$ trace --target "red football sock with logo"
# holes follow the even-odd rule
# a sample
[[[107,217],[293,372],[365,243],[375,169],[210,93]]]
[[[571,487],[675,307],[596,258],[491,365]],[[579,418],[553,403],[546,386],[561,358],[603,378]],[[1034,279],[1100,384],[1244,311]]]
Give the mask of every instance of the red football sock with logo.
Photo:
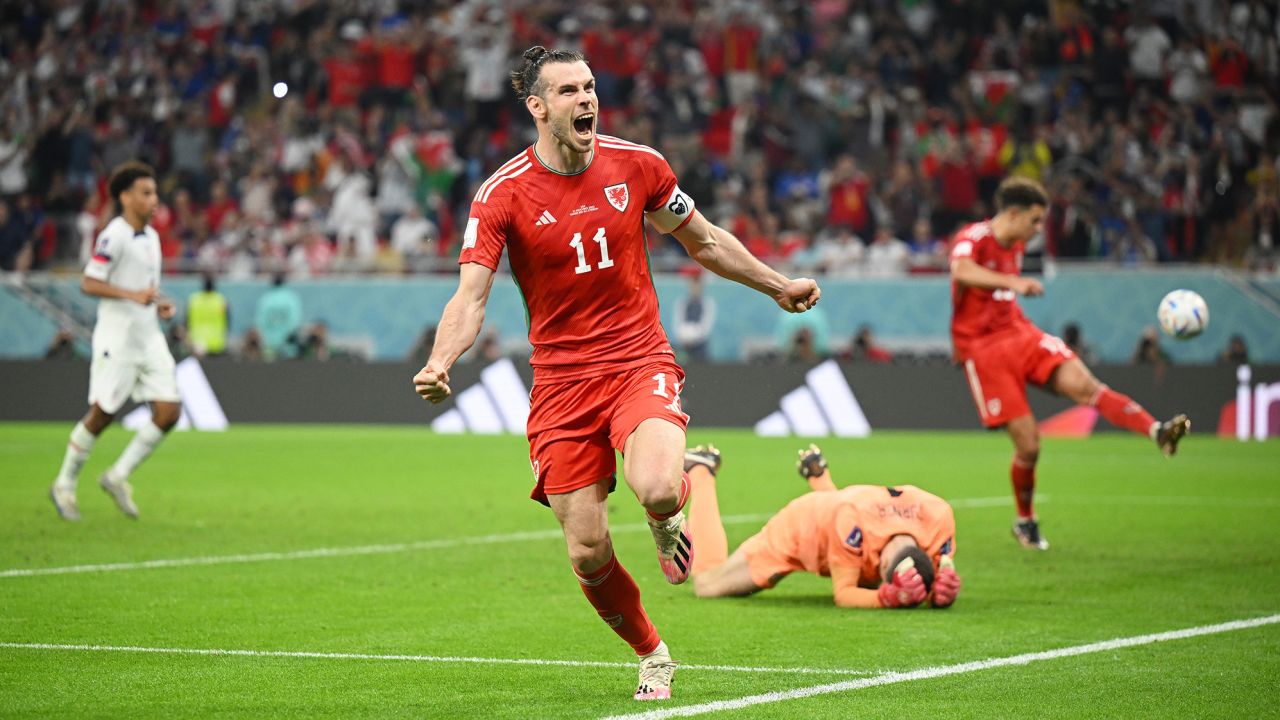
[[[1091,403],[1105,419],[1117,427],[1129,430],[1135,433],[1150,436],[1152,425],[1156,422],[1153,416],[1140,405],[1124,394],[1118,393],[1103,385],[1093,399]]]
[[[1035,463],[1027,464],[1021,461],[1015,456],[1011,464],[1010,472],[1018,516],[1024,519],[1033,517],[1033,501],[1035,482]]]
[[[602,568],[585,575],[577,574],[584,594],[604,621],[641,656],[652,653],[657,647],[661,639],[641,603],[639,589],[632,577],[618,561],[615,554]]]

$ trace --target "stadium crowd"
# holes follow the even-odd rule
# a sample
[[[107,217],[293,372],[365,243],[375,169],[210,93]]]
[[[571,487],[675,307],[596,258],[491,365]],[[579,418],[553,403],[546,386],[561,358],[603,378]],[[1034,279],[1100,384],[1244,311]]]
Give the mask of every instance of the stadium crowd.
[[[474,187],[531,140],[532,125],[510,91],[506,76],[514,58],[530,44],[583,49],[598,80],[603,131],[660,149],[707,216],[738,234],[754,253],[780,265],[831,276],[888,276],[944,270],[945,238],[959,223],[988,214],[991,190],[1008,173],[1038,178],[1052,190],[1052,208],[1040,252],[1058,258],[1107,258],[1124,263],[1199,261],[1274,270],[1278,211],[1280,12],[1262,0],[965,2],[961,0],[738,0],[720,3],[656,0],[625,4],[560,0],[486,2],[265,0],[5,2],[0,23],[0,269],[20,270],[79,264],[111,213],[104,186],[111,166],[138,157],[158,168],[163,205],[154,218],[170,268],[236,277],[285,271],[296,277],[342,271],[450,271]],[[657,267],[674,270],[687,260],[676,244],[653,235],[649,243]]]

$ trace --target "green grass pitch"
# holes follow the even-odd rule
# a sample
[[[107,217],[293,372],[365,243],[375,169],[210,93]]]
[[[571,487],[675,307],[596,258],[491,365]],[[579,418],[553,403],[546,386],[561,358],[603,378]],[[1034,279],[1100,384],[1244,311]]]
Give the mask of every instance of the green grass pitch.
[[[175,433],[134,478],[141,521],[122,518],[94,482],[130,437],[114,428],[100,441],[81,478],[81,524],[60,521],[46,495],[72,424],[0,424],[0,717],[359,717],[592,718],[740,698],[901,671],[1004,657],[1280,613],[1280,443],[1240,443],[1195,434],[1167,461],[1146,441],[1121,435],[1045,442],[1040,469],[1041,521],[1053,548],[1045,554],[1023,550],[1009,536],[1008,441],[1002,434],[880,432],[868,440],[823,442],[838,485],[914,483],[955,502],[962,597],[951,611],[842,611],[832,606],[828,580],[797,574],[772,591],[746,599],[696,600],[690,589],[664,583],[635,499],[621,485],[610,506],[619,556],[640,584],[648,610],[680,662],[672,703],[640,705],[629,699],[635,682],[634,658],[590,609],[572,576],[551,513],[526,498],[531,480],[523,437],[441,437],[420,429],[368,427],[236,427],[223,434]],[[898,717],[1280,717],[1280,625],[1273,625],[763,704],[713,715],[754,718]],[[725,452],[719,495],[725,516],[766,516],[806,489],[792,467],[801,439],[758,439],[744,432],[696,429],[690,443],[713,441]],[[30,647],[37,644],[413,656],[404,659],[150,653]],[[36,575],[12,571],[199,557],[210,563]],[[727,525],[732,547],[763,524],[755,517]],[[586,666],[500,662],[511,659],[586,661]],[[476,659],[450,663],[421,656]]]

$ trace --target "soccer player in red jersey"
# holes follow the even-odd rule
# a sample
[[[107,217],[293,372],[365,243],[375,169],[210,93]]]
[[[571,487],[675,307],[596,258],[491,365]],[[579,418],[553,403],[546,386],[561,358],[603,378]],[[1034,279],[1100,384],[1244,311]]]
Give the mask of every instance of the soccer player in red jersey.
[[[955,237],[951,252],[951,267],[953,312],[951,328],[955,360],[962,365],[983,423],[987,428],[1005,427],[1016,449],[1010,471],[1018,515],[1013,527],[1014,536],[1026,547],[1045,550],[1049,543],[1041,536],[1032,505],[1039,448],[1039,428],[1027,402],[1026,383],[1031,382],[1082,405],[1091,406],[1114,425],[1150,437],[1167,456],[1175,454],[1178,442],[1190,429],[1190,420],[1181,414],[1161,424],[1132,399],[1100,382],[1062,340],[1040,330],[1023,315],[1015,299],[1019,295],[1034,297],[1045,293],[1040,281],[1020,276],[1024,243],[1040,231],[1049,199],[1041,184],[1024,178],[1008,178],[996,190],[996,216],[964,227]]]
[[[636,583],[615,557],[607,522],[607,498],[616,483],[615,449],[623,453],[625,479],[646,512],[664,575],[673,585],[687,580],[694,552],[682,510],[689,493],[689,478],[682,472],[687,418],[679,402],[684,379],[661,325],[647,258],[643,222],[674,236],[703,267],[766,294],[787,312],[803,312],[820,300],[820,289],[812,279],[789,279],[755,259],[732,234],[708,222],[684,193],[664,157],[649,147],[596,133],[599,108],[592,72],[580,53],[537,47],[525,51],[522,66],[512,73],[512,85],[536,123],[538,142],[500,167],[476,192],[464,235],[458,291],[444,309],[430,358],[413,380],[418,394],[435,403],[449,397],[449,368],[472,344],[482,326],[486,302],[503,249],[507,249],[513,275],[527,306],[534,378],[527,432],[535,481],[532,498],[549,506],[562,526],[573,571],[598,614],[640,656],[639,700],[669,699],[675,664],[642,605]]]

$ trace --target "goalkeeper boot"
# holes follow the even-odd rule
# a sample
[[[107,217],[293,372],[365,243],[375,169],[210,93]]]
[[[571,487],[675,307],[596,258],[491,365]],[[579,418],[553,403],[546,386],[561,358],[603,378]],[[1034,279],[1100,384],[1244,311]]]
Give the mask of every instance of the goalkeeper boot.
[[[1033,518],[1020,518],[1013,523],[1012,530],[1013,536],[1026,548],[1042,550],[1046,550],[1050,547],[1048,541],[1041,536],[1037,520]]]
[[[648,655],[644,656],[640,659],[639,680],[638,686],[634,696],[634,700],[665,700],[671,698],[671,688],[673,677],[677,664],[671,658],[665,642],[660,642],[658,648]]]
[[[106,493],[111,496],[119,510],[127,517],[135,519],[139,516],[138,510],[132,498],[132,489],[130,483],[126,480],[114,480],[109,471],[99,477],[99,484]]]
[[[1179,414],[1168,420],[1161,423],[1157,431],[1155,441],[1165,456],[1171,456],[1176,454],[1178,442],[1189,432],[1191,425],[1189,418],[1184,414]]]
[[[713,477],[716,476],[721,465],[721,455],[719,450],[712,445],[699,445],[686,451],[684,455],[684,472],[688,472],[694,467],[700,465],[705,467],[709,470]]]

